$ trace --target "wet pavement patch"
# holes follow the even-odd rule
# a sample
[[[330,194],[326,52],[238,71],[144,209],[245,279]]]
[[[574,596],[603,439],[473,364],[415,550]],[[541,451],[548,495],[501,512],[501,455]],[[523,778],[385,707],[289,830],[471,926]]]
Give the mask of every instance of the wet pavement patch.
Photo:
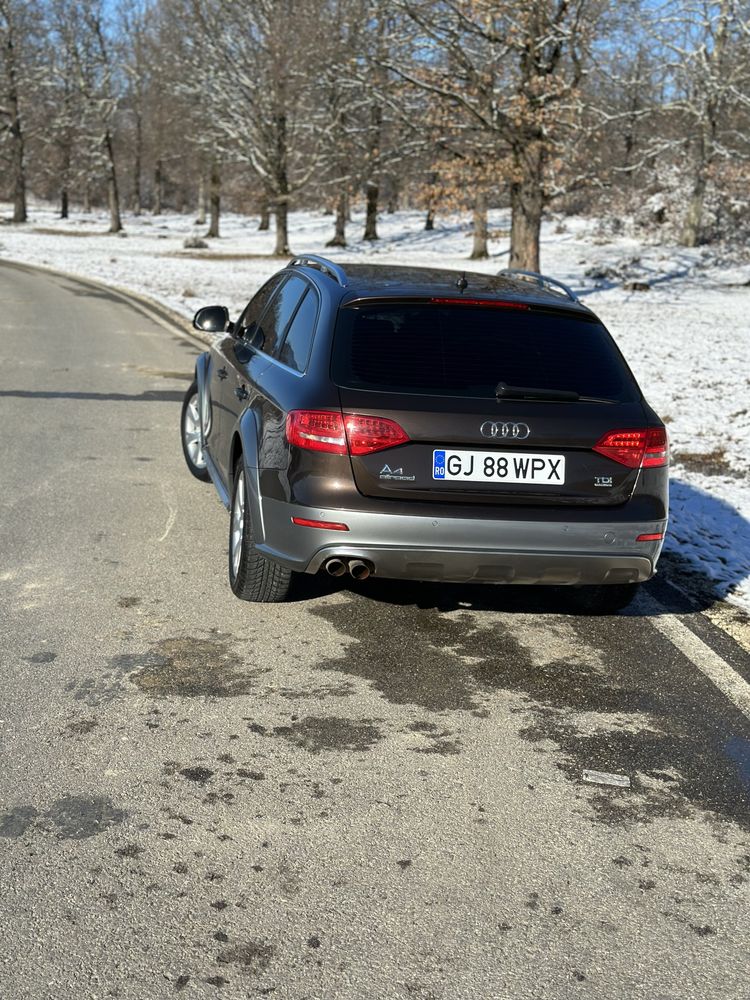
[[[412,748],[413,752],[424,754],[453,755],[461,753],[461,743],[449,729],[441,729],[435,724],[424,722],[415,722],[406,727],[408,731],[421,735],[428,741],[427,745]]]
[[[693,669],[678,662],[680,654],[667,644],[656,648],[653,630],[645,619],[619,618],[608,623],[600,619],[570,620],[580,641],[598,650],[602,669],[585,673],[573,669],[570,673],[571,687],[551,686],[547,692],[533,691],[539,701],[529,706],[535,720],[518,734],[534,743],[551,739],[561,751],[555,762],[573,781],[580,782],[584,767],[634,776],[631,789],[614,787],[591,792],[587,799],[596,819],[610,825],[650,821],[659,818],[688,818],[698,809],[729,819],[750,830],[750,793],[742,778],[741,748],[747,743],[738,737],[721,737],[732,724],[723,698],[698,674],[686,685],[684,671]],[[629,712],[639,722],[633,725],[609,725],[607,715],[625,721]],[[584,730],[578,712],[597,713]],[[645,660],[640,651],[651,650]]]
[[[523,605],[520,617],[498,616],[502,595],[491,605],[485,588],[462,590],[473,613],[457,611],[457,600],[448,600],[447,615],[429,590],[424,597],[419,586],[373,589],[369,597],[357,593],[341,594],[310,609],[350,641],[342,654],[319,662],[317,668],[363,678],[390,703],[415,705],[436,712],[481,711],[498,690],[522,695],[523,703],[514,711],[528,719],[518,734],[541,752],[552,752],[555,764],[578,786],[585,768],[633,776],[632,789],[585,790],[588,818],[610,824],[689,816],[700,810],[731,819],[750,829],[750,743],[745,720],[731,709],[720,694],[643,617],[531,615]],[[448,730],[436,729],[429,722],[416,724],[412,730],[427,742],[414,752],[458,753],[461,747]],[[521,598],[508,596],[509,608]]]
[[[233,697],[250,693],[253,689],[255,678],[265,670],[248,669],[241,656],[230,649],[226,642],[216,639],[204,639],[185,637],[160,640],[145,654],[122,654],[113,658],[112,666],[120,670],[131,671],[130,678],[144,693],[154,696],[211,697]]]
[[[368,720],[358,722],[343,718],[309,716],[288,726],[276,727],[273,731],[273,735],[282,737],[297,746],[314,754],[324,751],[335,751],[339,750],[360,751],[368,750],[383,738],[381,731]]]
[[[205,784],[213,775],[215,771],[199,766],[193,767],[185,767],[178,772],[187,779],[200,784]]]
[[[135,859],[145,852],[145,848],[135,843],[129,843],[120,848],[116,849],[114,853],[120,857],[128,859]]]
[[[478,630],[469,614],[448,617],[433,608],[424,609],[411,605],[400,605],[395,614],[393,604],[367,600],[359,595],[351,595],[345,599],[311,608],[311,613],[328,621],[342,636],[355,640],[348,644],[344,654],[317,662],[318,669],[355,675],[369,682],[391,703],[418,705],[433,711],[478,708],[479,686],[462,659],[464,655],[487,657],[492,654],[492,633]]]
[[[65,796],[53,803],[47,810],[41,811],[32,806],[20,806],[0,816],[0,837],[18,838],[35,829],[54,833],[59,839],[80,840],[95,836],[124,821],[128,814],[124,811],[116,808],[107,797],[91,797]]]
[[[97,727],[98,723],[96,719],[80,719],[67,724],[66,731],[74,735],[85,735],[91,732]]]
[[[53,662],[57,658],[57,653],[50,651],[39,651],[25,658],[27,662],[40,664]]]
[[[266,970],[275,952],[275,947],[262,940],[253,939],[243,944],[237,944],[221,951],[217,956],[217,962],[221,964],[235,964],[243,967],[252,974],[259,974]]]
[[[120,608],[129,608],[137,606],[141,603],[141,598],[136,596],[119,596],[117,603]]]

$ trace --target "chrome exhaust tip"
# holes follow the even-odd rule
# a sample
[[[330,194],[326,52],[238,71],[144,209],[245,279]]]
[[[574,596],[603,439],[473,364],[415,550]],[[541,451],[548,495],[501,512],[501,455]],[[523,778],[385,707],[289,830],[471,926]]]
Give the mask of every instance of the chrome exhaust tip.
[[[367,563],[360,560],[351,560],[348,566],[349,572],[353,579],[359,581],[367,579],[372,574],[372,567]]]
[[[326,572],[333,577],[339,577],[343,575],[347,572],[347,567],[344,561],[336,557],[334,557],[327,560],[324,565]]]

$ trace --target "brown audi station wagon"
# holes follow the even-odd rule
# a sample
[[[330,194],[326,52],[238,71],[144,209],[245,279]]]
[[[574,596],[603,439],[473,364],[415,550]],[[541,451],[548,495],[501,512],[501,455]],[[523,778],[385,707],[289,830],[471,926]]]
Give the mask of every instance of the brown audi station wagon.
[[[342,266],[312,254],[296,258],[260,289],[235,322],[221,305],[203,308],[195,315],[195,328],[216,335],[211,348],[200,355],[182,410],[182,443],[188,467],[199,480],[212,481],[229,512],[229,582],[236,596],[250,601],[284,601],[298,573],[326,573],[430,581],[571,585],[578,588],[592,609],[611,612],[628,604],[639,583],[653,576],[665,534],[668,512],[668,446],[665,426],[649,405],[608,331],[565,285],[537,273],[508,271],[492,276],[435,269],[359,264]]]

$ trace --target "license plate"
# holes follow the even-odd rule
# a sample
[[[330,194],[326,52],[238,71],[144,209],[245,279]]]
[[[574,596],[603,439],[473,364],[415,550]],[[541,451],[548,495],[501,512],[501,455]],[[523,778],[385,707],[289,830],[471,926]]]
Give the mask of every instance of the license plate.
[[[525,483],[545,485],[563,485],[565,481],[565,457],[560,455],[549,455],[535,453],[467,451],[461,450],[434,450],[433,455],[433,480],[498,483]]]

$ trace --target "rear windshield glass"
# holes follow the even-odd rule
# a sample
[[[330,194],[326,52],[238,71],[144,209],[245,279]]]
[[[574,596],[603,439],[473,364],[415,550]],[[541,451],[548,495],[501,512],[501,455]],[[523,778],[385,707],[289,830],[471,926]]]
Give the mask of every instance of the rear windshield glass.
[[[332,370],[334,382],[343,387],[416,394],[431,394],[493,398],[499,381],[515,386],[574,391],[580,395],[629,402],[638,398],[638,389],[606,330],[597,322],[561,314],[496,308],[393,303],[340,308],[334,342]]]

